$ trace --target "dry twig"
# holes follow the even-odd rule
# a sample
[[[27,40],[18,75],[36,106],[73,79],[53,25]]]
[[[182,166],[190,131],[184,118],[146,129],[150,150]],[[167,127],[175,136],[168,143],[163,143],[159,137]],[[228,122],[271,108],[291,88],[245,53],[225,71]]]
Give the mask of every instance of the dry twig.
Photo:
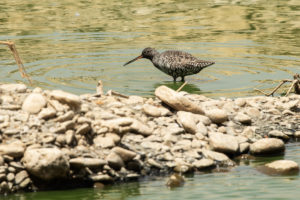
[[[186,81],[175,91],[177,92],[181,91],[181,90],[187,83],[187,81]]]
[[[291,82],[292,83],[287,92],[285,96],[288,96],[294,86],[295,94],[300,94],[300,75],[298,74],[296,74],[293,76],[294,80],[291,80],[287,79],[281,80],[280,84],[273,89],[274,90],[269,93],[266,93],[263,91],[256,88],[253,88],[256,90],[262,93],[267,96],[273,96],[276,91],[285,83],[287,82]]]
[[[27,78],[27,79],[31,85],[32,83],[32,82],[29,76],[26,72],[25,68],[19,55],[15,45],[13,42],[9,41],[0,41],[0,44],[7,45],[9,47],[13,54],[15,60],[19,68],[20,73],[23,78]]]

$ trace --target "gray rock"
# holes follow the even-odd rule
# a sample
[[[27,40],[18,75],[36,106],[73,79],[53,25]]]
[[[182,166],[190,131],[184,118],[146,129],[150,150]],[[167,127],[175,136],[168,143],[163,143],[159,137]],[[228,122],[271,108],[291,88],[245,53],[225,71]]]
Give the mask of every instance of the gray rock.
[[[197,125],[195,119],[195,118],[192,113],[183,111],[178,111],[177,114],[178,120],[181,125],[182,125],[186,132],[193,134],[195,134],[197,131]]]
[[[273,154],[282,153],[285,149],[285,147],[283,141],[279,139],[273,138],[263,138],[250,145],[250,153],[255,155],[266,154]]]
[[[39,149],[27,149],[24,154],[24,156],[22,160],[24,164],[24,165],[29,173],[38,178],[44,180],[49,180],[66,177],[69,172],[69,163],[67,158],[61,150],[54,148],[41,148]]]
[[[50,94],[51,97],[56,100],[61,101],[59,102],[65,103],[72,107],[80,107],[81,103],[80,97],[77,95],[72,94],[67,92],[65,92],[61,90],[53,90]]]
[[[22,106],[22,110],[23,110],[32,114],[36,114],[36,113],[40,112],[41,109],[46,105],[46,101],[42,94],[36,93],[32,93],[28,95],[24,101]]]
[[[157,97],[165,103],[174,109],[178,111],[185,111],[194,113],[199,114],[203,114],[204,112],[201,106],[193,102],[186,97],[181,93],[179,93],[165,86],[161,86],[157,88],[156,87],[155,93],[156,97]]]
[[[40,119],[44,119],[46,120],[52,118],[54,118],[56,115],[56,110],[55,110],[51,107],[46,107],[48,108],[43,108],[38,115],[38,116]]]
[[[29,176],[26,170],[24,170],[20,171],[20,172],[16,174],[15,179],[15,184],[19,185],[17,184],[19,184],[24,180],[29,177]]]
[[[243,113],[239,113],[235,116],[234,120],[235,118],[235,121],[237,121],[243,124],[249,125],[250,123],[251,125],[251,118],[247,115]]]
[[[143,107],[143,111],[148,115],[154,117],[158,117],[168,115],[172,113],[167,109],[161,106],[157,107],[159,106],[155,106],[148,104],[144,104]]]
[[[226,112],[226,111],[219,109],[212,109],[207,111],[206,110],[205,114],[211,121],[215,123],[220,124],[228,120],[228,116]]]
[[[274,161],[265,165],[266,167],[270,168],[271,171],[272,169],[272,173],[277,174],[281,174],[298,173],[299,171],[299,165],[295,161],[287,160],[276,160],[278,161]]]
[[[220,133],[216,132],[209,134],[209,142],[212,149],[212,150],[220,152],[225,153],[233,154],[238,153],[238,149],[239,147],[237,139],[233,136]]]
[[[95,158],[91,158],[77,157],[79,158],[74,158],[69,160],[69,161],[71,167],[80,168],[88,167],[89,168],[96,169],[101,167],[105,165],[106,163],[106,161],[101,159]]]
[[[289,138],[289,136],[278,130],[273,130],[269,132],[268,135],[270,137],[280,138],[286,140],[290,139]]]
[[[115,147],[111,150],[120,156],[124,162],[126,162],[132,160],[137,154],[135,152],[119,147]]]
[[[30,178],[27,178],[25,179],[21,182],[19,186],[21,187],[19,188],[26,188],[31,182]]]
[[[23,143],[19,142],[13,142],[15,143],[7,144],[0,144],[0,155],[6,155],[11,156],[15,158],[18,158],[23,156],[25,150],[24,145]]]
[[[211,159],[201,158],[203,159],[198,160],[193,163],[193,166],[197,168],[198,169],[203,169],[208,168],[216,166],[215,165],[214,161]]]
[[[106,160],[108,163],[108,165],[112,168],[116,170],[120,170],[121,168],[125,166],[123,161],[121,157],[117,154],[113,152],[112,152],[107,156]]]
[[[0,90],[2,90],[8,92],[13,92],[22,93],[26,92],[27,88],[27,86],[23,84],[3,84],[1,85],[0,86]]]
[[[202,150],[203,155],[207,158],[221,162],[226,162],[230,160],[225,154],[209,150]]]
[[[104,136],[106,137],[104,137],[101,135],[98,136],[93,139],[94,144],[96,147],[107,148],[111,148],[115,146],[114,139],[111,137]]]

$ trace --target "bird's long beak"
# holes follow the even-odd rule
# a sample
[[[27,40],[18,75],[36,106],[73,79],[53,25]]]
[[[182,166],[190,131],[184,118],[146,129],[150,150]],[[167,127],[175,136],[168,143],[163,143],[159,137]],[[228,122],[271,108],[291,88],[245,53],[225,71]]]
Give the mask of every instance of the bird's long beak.
[[[129,61],[122,66],[125,66],[139,59],[143,58],[143,56],[141,55]]]

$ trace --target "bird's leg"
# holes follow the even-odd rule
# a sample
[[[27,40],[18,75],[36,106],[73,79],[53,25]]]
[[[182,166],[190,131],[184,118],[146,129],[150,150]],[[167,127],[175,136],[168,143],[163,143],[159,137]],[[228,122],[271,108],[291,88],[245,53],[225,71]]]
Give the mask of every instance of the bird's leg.
[[[184,76],[181,77],[181,79],[182,77],[181,82],[185,82]]]

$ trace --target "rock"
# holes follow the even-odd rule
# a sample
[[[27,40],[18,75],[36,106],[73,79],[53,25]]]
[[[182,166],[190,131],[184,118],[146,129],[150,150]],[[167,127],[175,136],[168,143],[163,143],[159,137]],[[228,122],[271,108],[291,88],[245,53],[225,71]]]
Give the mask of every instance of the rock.
[[[72,120],[75,115],[74,111],[71,110],[69,111],[64,114],[60,116],[55,119],[56,122],[64,122],[70,120]]]
[[[120,156],[124,162],[126,162],[132,160],[137,154],[135,152],[119,147],[115,147],[111,150]]]
[[[182,125],[186,132],[193,134],[195,134],[197,131],[197,127],[196,123],[195,118],[192,113],[183,111],[178,111],[177,114],[178,120],[181,125]]]
[[[7,144],[0,144],[0,155],[6,155],[11,156],[15,158],[18,158],[23,156],[25,150],[24,145],[23,143],[19,142],[13,142],[15,143]]]
[[[286,140],[290,139],[289,138],[289,136],[278,130],[273,130],[269,132],[268,135],[270,137],[280,138]]]
[[[294,134],[295,137],[299,138],[300,136],[300,131],[296,131]]]
[[[258,119],[260,116],[261,115],[259,110],[256,108],[250,108],[252,107],[246,109],[246,114],[252,118],[254,118]]]
[[[36,113],[40,112],[41,109],[46,105],[46,101],[42,94],[36,93],[32,93],[28,95],[24,101],[22,106],[22,110],[23,110],[32,114],[36,114]]]
[[[50,96],[54,99],[59,101],[63,103],[65,103],[71,106],[71,107],[75,107],[80,108],[81,102],[80,97],[77,95],[72,94],[67,92],[65,92],[61,90],[53,90],[50,94]]]
[[[144,136],[148,136],[152,134],[153,130],[147,125],[143,123],[138,120],[134,120],[134,121],[131,125],[131,127],[130,125],[132,131],[142,135]]]
[[[27,178],[21,182],[19,186],[21,187],[19,188],[26,188],[31,182],[30,178]]]
[[[251,123],[251,118],[247,115],[242,113],[238,113],[235,117],[235,119],[234,117],[235,121],[237,121],[241,123],[246,125],[250,125]]]
[[[16,174],[15,179],[15,184],[19,184],[24,180],[29,177],[29,176],[26,170],[24,170],[20,171],[20,172]]]
[[[226,162],[230,160],[225,154],[209,150],[202,150],[203,155],[207,158],[221,162]]]
[[[54,118],[56,115],[56,110],[52,109],[54,108],[49,107],[47,108],[43,108],[39,114],[38,115],[39,118],[42,119],[48,120],[46,119]]]
[[[150,157],[147,161],[150,166],[160,169],[164,168],[163,167],[162,165],[153,159],[151,158]]]
[[[299,171],[299,166],[296,162],[289,160],[276,160],[278,161],[274,161],[265,165],[270,170],[269,173],[273,174],[271,175],[282,174],[282,175],[298,173]]]
[[[169,110],[161,106],[160,107],[151,105],[149,104],[144,104],[143,107],[143,111],[148,115],[154,117],[158,117],[168,115],[171,113]]]
[[[106,161],[107,161],[109,166],[114,169],[116,170],[120,170],[123,166],[124,168],[124,163],[120,156],[117,154],[113,152],[112,152],[107,156]]]
[[[255,155],[272,154],[276,154],[284,152],[285,148],[284,143],[283,144],[282,140],[273,138],[263,138],[250,145],[250,153]]]
[[[86,124],[82,124],[78,129],[77,127],[76,134],[84,135],[88,133],[91,129],[91,126],[89,124],[85,123]]]
[[[114,139],[111,137],[104,137],[101,135],[98,136],[93,139],[94,144],[96,147],[107,148],[111,148],[115,146]]]
[[[212,150],[220,152],[225,153],[233,154],[238,153],[238,149],[239,147],[237,139],[233,136],[220,133],[216,132],[209,134],[209,143],[212,149]]]
[[[69,160],[70,165],[71,167],[80,168],[89,167],[87,168],[95,169],[99,168],[106,164],[106,161],[101,159],[95,158],[91,158],[77,157],[79,158],[74,158]]]
[[[4,85],[0,85],[0,91],[2,90],[8,92],[13,92],[22,93],[26,92],[27,88],[27,86],[23,84],[2,84]]]
[[[206,110],[205,114],[211,121],[215,123],[220,124],[228,120],[228,116],[226,112],[226,111],[219,109],[212,109],[207,111]]]
[[[171,175],[168,180],[166,184],[168,188],[169,187],[171,188],[178,187],[183,186],[183,185],[185,182],[185,180],[182,175],[178,174],[179,173],[175,173]]]
[[[38,149],[29,149],[25,151],[24,156],[22,160],[28,172],[39,179],[47,181],[60,178],[64,178],[68,175],[69,171],[69,163],[66,156],[64,155],[62,151],[56,148],[40,148]]]
[[[14,173],[8,173],[6,179],[8,180],[6,181],[13,182],[15,177]]]
[[[198,105],[190,100],[181,93],[179,93],[165,86],[161,86],[157,88],[156,87],[155,93],[156,97],[157,97],[166,104],[178,111],[185,111],[194,113],[199,114],[203,114],[204,112],[201,106],[199,105]]]
[[[94,182],[111,182],[113,181],[112,177],[108,176],[110,175],[104,174],[93,174],[88,177]]]
[[[68,130],[68,132],[67,130],[65,134],[66,138],[65,136],[66,140],[66,142],[69,146],[70,145],[75,141],[75,134],[73,130]]]
[[[250,145],[248,142],[243,142],[245,143],[240,143],[239,146],[239,151],[242,155],[242,153],[247,153],[249,151]]]
[[[193,163],[194,166],[198,169],[203,169],[208,168],[216,166],[215,165],[214,161],[211,159],[202,158],[201,160],[198,160]]]

